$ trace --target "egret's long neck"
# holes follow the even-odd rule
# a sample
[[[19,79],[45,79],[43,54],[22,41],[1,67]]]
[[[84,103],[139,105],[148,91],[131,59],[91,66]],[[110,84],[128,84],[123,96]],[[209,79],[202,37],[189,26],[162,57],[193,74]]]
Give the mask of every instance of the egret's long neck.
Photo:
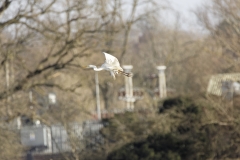
[[[100,67],[99,68],[95,67],[94,67],[95,72],[96,71],[100,71],[104,69]]]

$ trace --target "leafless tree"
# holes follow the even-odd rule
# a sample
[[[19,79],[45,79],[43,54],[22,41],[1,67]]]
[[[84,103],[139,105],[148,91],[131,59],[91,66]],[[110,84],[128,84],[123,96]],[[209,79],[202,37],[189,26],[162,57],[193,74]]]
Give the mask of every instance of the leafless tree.
[[[0,3],[0,43],[1,47],[0,56],[0,74],[5,78],[0,80],[0,116],[3,117],[0,123],[4,125],[9,124],[17,117],[25,115],[33,119],[38,119],[47,125],[50,125],[58,120],[67,127],[69,122],[75,121],[79,111],[89,112],[90,105],[93,97],[89,89],[91,89],[92,75],[81,69],[89,62],[99,58],[102,51],[112,52],[118,55],[121,61],[126,57],[129,41],[130,33],[134,24],[156,14],[159,8],[154,1],[148,1],[134,0],[125,4],[120,0],[109,1],[107,0],[96,1],[54,0],[49,1],[31,0],[17,0],[15,1],[5,0]],[[50,90],[54,90],[62,103],[57,114],[50,111],[40,114],[36,111],[43,110],[41,105],[38,102],[36,94],[44,97]],[[117,85],[109,89],[107,85],[111,78],[103,78],[101,86],[104,95],[110,95],[117,88],[122,85],[121,80],[118,80]],[[124,7],[132,9],[128,16],[124,11]],[[34,97],[30,101],[28,93],[33,90]],[[91,57],[92,53],[100,53]],[[33,109],[28,108],[33,105]],[[72,101],[71,106],[68,102]],[[105,96],[105,101],[108,101]],[[77,153],[75,158],[77,159]]]

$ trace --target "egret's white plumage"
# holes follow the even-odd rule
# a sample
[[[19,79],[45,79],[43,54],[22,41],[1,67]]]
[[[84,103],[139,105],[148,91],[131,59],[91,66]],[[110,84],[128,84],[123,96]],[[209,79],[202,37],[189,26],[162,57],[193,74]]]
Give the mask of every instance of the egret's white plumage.
[[[98,67],[94,65],[90,65],[86,68],[93,68],[95,72],[96,71],[106,70],[110,72],[111,76],[115,79],[115,75],[119,73],[120,73],[126,76],[130,77],[132,75],[129,73],[124,72],[120,65],[120,64],[117,58],[107,53],[103,52],[105,56],[105,63],[101,65],[102,66],[98,68]]]

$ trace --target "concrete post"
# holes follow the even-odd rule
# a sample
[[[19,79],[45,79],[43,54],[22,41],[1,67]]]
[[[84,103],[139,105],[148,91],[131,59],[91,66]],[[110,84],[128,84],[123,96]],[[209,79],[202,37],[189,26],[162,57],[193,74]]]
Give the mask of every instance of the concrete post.
[[[164,72],[166,68],[166,66],[157,66],[156,68],[158,69],[159,73],[158,72],[159,84],[159,98],[166,98],[167,96],[166,83],[165,72]]]

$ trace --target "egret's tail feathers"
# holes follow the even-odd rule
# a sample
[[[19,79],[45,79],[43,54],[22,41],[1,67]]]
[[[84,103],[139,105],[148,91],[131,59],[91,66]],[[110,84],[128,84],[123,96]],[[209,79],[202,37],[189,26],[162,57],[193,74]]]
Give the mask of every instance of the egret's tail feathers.
[[[127,73],[123,71],[119,71],[121,70],[117,71],[123,75],[127,76],[128,77],[132,77],[134,75],[131,73]]]

